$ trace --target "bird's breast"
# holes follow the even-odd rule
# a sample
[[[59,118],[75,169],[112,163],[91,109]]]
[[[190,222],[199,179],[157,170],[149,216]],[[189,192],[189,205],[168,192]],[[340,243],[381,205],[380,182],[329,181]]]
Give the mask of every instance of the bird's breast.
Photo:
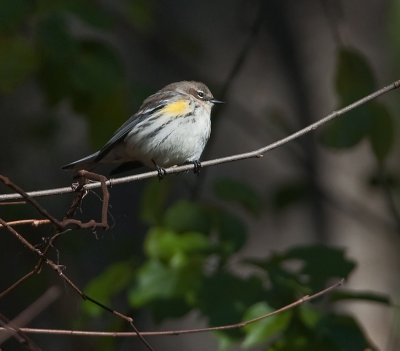
[[[187,100],[181,99],[176,101],[169,103],[163,108],[160,111],[161,114],[167,114],[171,116],[172,117],[178,115],[185,115],[190,112],[190,104]]]

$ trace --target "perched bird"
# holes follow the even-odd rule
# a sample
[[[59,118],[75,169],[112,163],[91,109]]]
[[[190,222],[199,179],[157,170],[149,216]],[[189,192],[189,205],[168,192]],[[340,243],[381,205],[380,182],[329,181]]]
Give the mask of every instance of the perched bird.
[[[99,151],[62,167],[64,169],[83,169],[90,170],[101,164],[115,163],[120,165],[112,173],[117,173],[141,164],[158,170],[160,177],[165,173],[164,168],[187,163],[193,163],[197,172],[200,167],[200,157],[209,138],[211,130],[210,116],[213,105],[222,102],[215,99],[206,85],[200,82],[190,81],[182,81],[169,84],[154,94],[145,99],[138,112],[129,118],[114,134],[111,138]]]

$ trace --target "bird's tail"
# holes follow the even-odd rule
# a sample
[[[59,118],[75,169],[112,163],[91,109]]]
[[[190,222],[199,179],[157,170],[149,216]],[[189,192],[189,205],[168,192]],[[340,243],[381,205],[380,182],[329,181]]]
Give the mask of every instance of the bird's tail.
[[[97,163],[97,158],[99,154],[99,150],[97,152],[78,160],[71,163],[65,165],[60,168],[65,169],[75,169],[73,170],[83,169],[90,170],[95,167],[98,162]]]

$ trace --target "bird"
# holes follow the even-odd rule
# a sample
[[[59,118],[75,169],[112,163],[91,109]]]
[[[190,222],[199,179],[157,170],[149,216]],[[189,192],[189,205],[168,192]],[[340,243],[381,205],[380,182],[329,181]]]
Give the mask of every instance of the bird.
[[[138,111],[127,120],[112,136],[101,149],[89,155],[71,163],[64,165],[62,169],[81,170],[79,169],[92,170],[101,164],[114,164],[119,165],[110,174],[114,174],[143,165],[157,170],[160,178],[165,174],[165,168],[190,163],[194,164],[194,170],[197,174],[201,168],[200,158],[210,136],[211,130],[211,111],[214,105],[222,103],[222,101],[215,99],[209,89],[204,83],[195,81],[182,81],[169,84],[144,100]]]

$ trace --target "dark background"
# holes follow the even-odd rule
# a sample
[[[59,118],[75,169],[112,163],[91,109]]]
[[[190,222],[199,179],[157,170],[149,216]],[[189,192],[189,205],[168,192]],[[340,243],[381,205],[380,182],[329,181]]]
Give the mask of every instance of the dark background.
[[[264,298],[248,297],[258,289],[246,291],[256,268],[243,264],[243,258],[266,260],[270,266],[263,268],[268,277],[259,281],[273,298],[265,302],[275,309],[346,275],[345,291],[355,295],[338,303],[327,301],[317,307],[330,331],[331,314],[354,317],[332,340],[347,338],[356,344],[329,343],[315,324],[305,331],[295,317],[291,325],[251,346],[260,350],[311,350],[323,345],[325,350],[366,350],[365,339],[383,351],[398,349],[398,311],[391,305],[398,301],[400,229],[399,198],[399,92],[394,91],[322,128],[261,157],[203,169],[199,178],[190,173],[167,177],[162,183],[146,181],[115,186],[111,189],[110,232],[71,230],[58,239],[51,257],[65,267],[65,272],[74,282],[114,308],[136,316],[135,323],[142,330],[174,329],[239,322],[249,306]],[[70,185],[72,175],[59,167],[98,149],[140,105],[144,98],[169,83],[182,80],[199,80],[207,84],[216,98],[227,102],[213,110],[213,131],[202,159],[210,159],[253,150],[283,137],[395,80],[398,76],[400,9],[397,1],[217,1],[41,1],[0,1],[0,172],[28,191]],[[146,277],[145,265],[160,261],[167,266],[176,261],[161,249],[156,261],[144,244],[154,228],[174,228],[179,235],[186,233],[179,224],[191,203],[218,223],[226,213],[240,221],[225,240],[234,247],[221,254],[223,240],[218,228],[206,228],[207,245],[220,244],[214,252],[200,253],[202,285],[188,288],[160,298],[157,291],[168,291],[162,280],[140,302],[131,297],[143,293],[138,277]],[[12,320],[53,284],[62,287],[62,297],[36,317],[31,327],[94,330],[129,330],[114,317],[91,311],[51,270],[45,269],[0,300],[0,312]],[[36,258],[5,229],[0,229],[1,291],[35,266]],[[212,350],[225,342],[240,350],[245,334],[223,335],[201,334],[149,339],[157,350],[175,349]],[[145,348],[139,341],[34,335],[33,339],[45,350]],[[273,278],[271,258],[275,255],[290,258],[300,254],[289,251],[298,247],[313,248],[288,270],[295,273],[284,283]],[[223,287],[215,272],[234,276],[233,291],[243,287],[244,299],[217,301],[218,290]],[[0,206],[0,217],[8,221],[40,217],[28,205]],[[55,216],[61,219],[71,202],[71,194],[38,199]],[[25,227],[17,227],[29,241],[40,246],[42,238],[52,234],[51,226]],[[78,218],[99,218],[101,201],[91,193],[84,201]],[[188,264],[186,274],[177,276],[185,285],[195,275]],[[212,313],[225,301],[227,309],[219,320]],[[4,344],[4,350],[20,350],[22,346],[11,340]],[[242,306],[230,320],[227,316],[238,300]],[[181,203],[173,220],[165,212]],[[313,269],[296,271],[299,264],[309,263]],[[302,334],[309,343],[293,347]],[[293,344],[278,345],[276,340],[293,340]],[[0,187],[2,194],[10,191],[4,186]],[[185,251],[187,261],[194,253]],[[124,261],[122,270],[114,265]],[[97,276],[97,285],[90,285]]]

